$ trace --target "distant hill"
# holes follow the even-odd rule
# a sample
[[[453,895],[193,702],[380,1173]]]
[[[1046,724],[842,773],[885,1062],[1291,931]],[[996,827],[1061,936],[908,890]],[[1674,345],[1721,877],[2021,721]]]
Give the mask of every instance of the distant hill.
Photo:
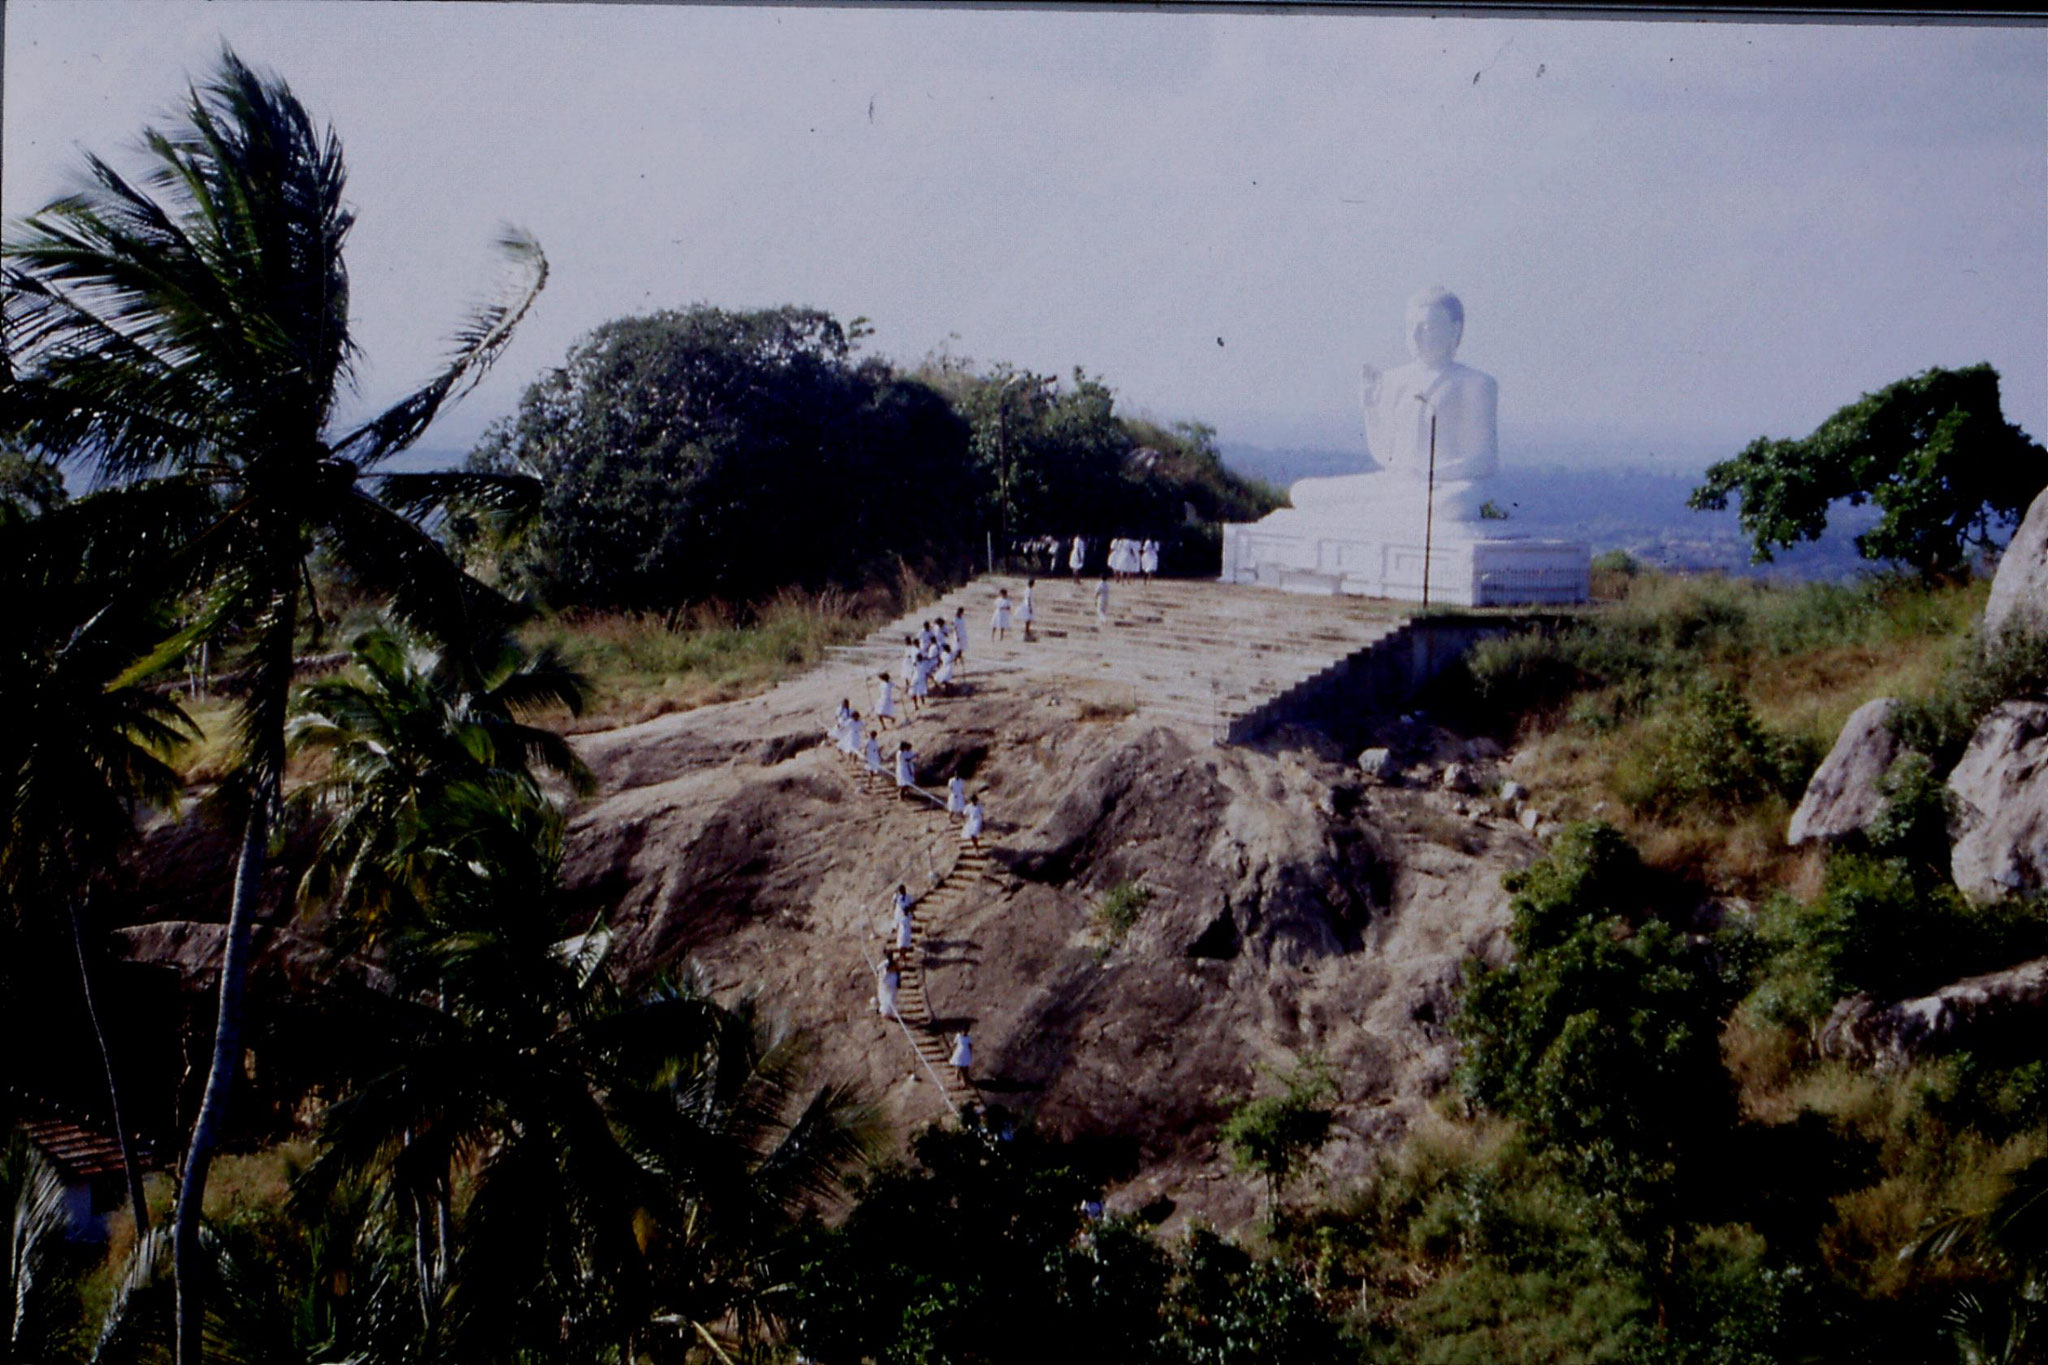
[[[1754,565],[1735,511],[1697,513],[1686,506],[1687,497],[1703,479],[1705,458],[1695,467],[1593,462],[1608,452],[1594,452],[1584,463],[1558,464],[1559,451],[1544,450],[1525,457],[1528,462],[1505,461],[1494,499],[1511,514],[1503,530],[1588,541],[1595,554],[1621,549],[1648,565],[1675,570],[1820,580],[1844,579],[1873,567],[1856,553],[1853,537],[1877,522],[1877,509],[1839,504],[1831,515],[1828,531],[1820,542],[1781,552],[1772,564]],[[1226,465],[1284,489],[1296,479],[1354,473],[1369,463],[1361,452],[1316,448],[1280,449],[1225,444],[1221,448]]]

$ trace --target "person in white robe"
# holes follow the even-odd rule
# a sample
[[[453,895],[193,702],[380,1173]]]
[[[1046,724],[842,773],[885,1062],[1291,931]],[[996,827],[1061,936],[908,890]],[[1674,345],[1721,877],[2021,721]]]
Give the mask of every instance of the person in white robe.
[[[1077,581],[1082,573],[1086,555],[1086,542],[1084,537],[1078,535],[1073,538],[1072,546],[1068,559],[1068,567]]]
[[[894,699],[894,685],[889,674],[883,673],[878,675],[877,701],[875,711],[878,727],[884,729],[895,724],[898,719]]]
[[[1160,548],[1156,540],[1147,539],[1143,542],[1140,558],[1140,568],[1144,577],[1149,581],[1158,573]]]
[[[991,632],[992,640],[1006,640],[1012,613],[1012,604],[1006,589],[1001,589],[994,605]]]
[[[880,1015],[887,1018],[900,1020],[898,1009],[898,997],[902,976],[892,953],[886,953],[876,969],[877,978],[877,1008]]]
[[[895,757],[895,781],[899,794],[907,798],[915,782],[915,755],[907,741],[900,741]]]
[[[947,811],[951,815],[962,815],[966,807],[964,780],[956,774],[948,783]]]
[[[913,710],[921,711],[929,694],[929,682],[932,669],[932,661],[930,655],[920,654],[913,667],[910,676],[909,696]]]
[[[963,1030],[955,1035],[949,1063],[955,1070],[958,1079],[962,1085],[971,1084],[969,1075],[972,1065],[972,1044],[970,1035]]]
[[[1031,642],[1033,637],[1033,626],[1035,619],[1035,578],[1027,580],[1021,601],[1019,616],[1022,628],[1023,640],[1027,643]]]
[[[978,792],[969,802],[965,809],[962,830],[962,838],[978,850],[980,846],[980,839],[984,826],[984,814],[980,795]]]

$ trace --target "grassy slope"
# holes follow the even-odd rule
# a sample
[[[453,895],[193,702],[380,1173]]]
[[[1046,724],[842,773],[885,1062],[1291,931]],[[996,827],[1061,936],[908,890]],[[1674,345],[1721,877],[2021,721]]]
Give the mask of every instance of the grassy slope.
[[[1930,587],[1903,582],[1777,587],[1751,581],[1606,575],[1608,605],[1560,636],[1485,645],[1437,700],[1452,717],[1513,740],[1522,753],[1513,771],[1547,812],[1568,819],[1600,818],[1621,827],[1649,863],[1736,907],[1766,904],[1791,919],[1810,913],[1823,888],[1826,854],[1784,846],[1785,824],[1806,776],[1853,709],[1876,696],[1927,697],[1956,687],[1988,584]],[[1816,1057],[1812,1020],[1775,1021],[1746,1003],[1727,1024],[1722,1050],[1747,1116],[1763,1124],[1820,1123],[1842,1160],[1863,1173],[1837,1198],[1810,1256],[1854,1298],[1875,1305],[1930,1302],[1962,1267],[1906,1265],[1897,1254],[1936,1218],[1985,1206],[2015,1169],[2048,1152],[2039,1069],[1951,1056],[1887,1075]],[[1442,1119],[1417,1130],[1375,1181],[1323,1213],[1359,1250],[1351,1262],[1425,1341],[1436,1310],[1469,1325],[1476,1295],[1509,1294],[1476,1315],[1499,1326],[1436,1342],[1440,1359],[1572,1359],[1640,1307],[1498,1283],[1518,1253],[1554,1269],[1565,1261],[1542,1249],[1574,1220],[1500,1121],[1465,1111],[1447,1094]],[[1668,765],[1686,696],[1719,682],[1742,699],[1785,764],[1781,789],[1751,799],[1659,801],[1658,763]],[[1436,1240],[1433,1221],[1476,1188],[1494,1189],[1495,1255]]]

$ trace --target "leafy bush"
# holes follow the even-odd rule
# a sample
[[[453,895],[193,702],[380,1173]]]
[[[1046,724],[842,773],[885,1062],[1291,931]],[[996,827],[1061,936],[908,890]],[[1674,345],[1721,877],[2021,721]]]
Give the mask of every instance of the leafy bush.
[[[839,1228],[813,1224],[790,1256],[784,1312],[793,1345],[809,1358],[832,1362],[870,1360],[889,1365],[1013,1365],[1071,1356],[1142,1365],[1250,1365],[1277,1358],[1295,1365],[1330,1365],[1358,1359],[1335,1321],[1290,1266],[1252,1256],[1198,1226],[1179,1247],[1163,1246],[1133,1219],[1087,1219],[1082,1201],[1098,1199],[1109,1170],[1103,1149],[1059,1143],[997,1115],[988,1125],[955,1130],[929,1129],[913,1140],[911,1162],[882,1169],[861,1184],[854,1209]]]
[[[1841,852],[1829,861],[1821,894],[1809,905],[1782,894],[1767,905],[1759,918],[1759,936],[1772,953],[1767,969],[1750,1000],[1766,1018],[1781,1022],[1809,1022],[1822,1017],[1838,999],[1860,992],[1885,1001],[1909,998],[1959,978],[2048,952],[2048,903],[2011,900],[1975,907],[1949,883],[1932,881],[1905,858]]]
[[[1763,726],[1741,694],[1726,682],[1708,682],[1683,692],[1673,707],[1651,726],[1643,744],[1624,756],[1615,780],[1618,792],[1634,809],[1662,817],[1693,807],[1726,815],[1774,796],[1796,798],[1820,758],[1814,747],[1775,735]]]
[[[1465,1047],[1459,1074],[1466,1093],[1479,1105],[1523,1123],[1537,1151],[1553,1154],[1586,1188],[1607,1191],[1630,1217],[1667,1217],[1655,1209],[1674,1195],[1681,1171],[1735,1122],[1734,1097],[1718,1051],[1721,1020],[1737,993],[1728,961],[1647,912],[1654,886],[1627,840],[1605,824],[1574,824],[1563,830],[1548,857],[1503,881],[1512,894],[1510,935],[1516,958],[1504,967],[1471,970],[1451,1026]]]

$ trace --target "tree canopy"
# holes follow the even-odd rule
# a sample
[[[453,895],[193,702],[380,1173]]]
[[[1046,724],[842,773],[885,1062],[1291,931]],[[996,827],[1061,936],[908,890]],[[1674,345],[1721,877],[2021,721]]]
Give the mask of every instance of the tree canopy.
[[[960,509],[971,505],[965,426],[935,392],[852,355],[859,332],[816,310],[788,307],[747,313],[702,306],[606,322],[575,344],[565,363],[528,387],[516,414],[489,430],[470,459],[474,470],[538,472],[548,486],[536,521],[515,544],[501,544],[501,568],[511,582],[562,603],[653,608],[714,596],[745,600],[788,585],[814,587],[855,578],[892,553],[922,553],[942,561],[962,560],[980,536]]]
[[[1820,538],[1835,502],[1873,503],[1884,513],[1878,524],[1855,539],[1860,554],[1867,559],[1899,562],[1933,578],[1965,570],[1971,553],[1995,547],[1997,527],[2019,518],[2048,481],[2048,452],[2002,415],[1998,374],[1988,363],[1955,370],[1935,369],[1895,382],[1840,409],[1802,440],[1759,437],[1732,459],[1714,464],[1688,502],[1696,510],[1724,510],[1731,494],[1739,496],[1741,525],[1753,542],[1755,562],[1769,562],[1777,549]]]
[[[607,321],[575,344],[565,362],[528,387],[516,414],[488,431],[470,458],[477,471],[539,473],[548,485],[537,519],[514,532],[481,517],[458,518],[454,534],[470,550],[492,558],[505,582],[558,604],[660,610],[709,597],[752,602],[783,588],[855,587],[893,574],[900,561],[945,578],[981,562],[988,549],[1042,536],[1148,535],[1165,542],[1169,565],[1185,523],[1259,517],[1275,500],[1224,470],[1208,427],[1184,422],[1170,429],[1118,415],[1110,386],[1078,368],[1068,380],[997,364],[984,374],[953,360],[901,374],[879,359],[855,356],[864,325],[796,306],[746,312],[699,306]]]

